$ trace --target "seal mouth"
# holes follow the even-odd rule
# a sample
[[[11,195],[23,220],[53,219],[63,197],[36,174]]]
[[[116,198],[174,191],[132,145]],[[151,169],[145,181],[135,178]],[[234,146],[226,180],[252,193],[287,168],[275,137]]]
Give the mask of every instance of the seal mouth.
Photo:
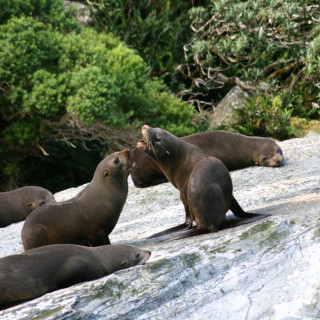
[[[131,173],[136,167],[136,163],[135,162],[129,163],[128,161],[126,169],[128,173]]]
[[[142,139],[138,141],[137,144],[137,148],[141,149],[139,148],[145,148],[147,146],[147,142],[146,142]]]

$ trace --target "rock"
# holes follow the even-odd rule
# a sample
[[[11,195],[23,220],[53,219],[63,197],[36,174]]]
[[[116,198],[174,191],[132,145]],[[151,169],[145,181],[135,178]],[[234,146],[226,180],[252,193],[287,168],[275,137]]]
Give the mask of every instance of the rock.
[[[286,158],[283,166],[277,168],[253,167],[232,172],[234,195],[246,211],[272,214],[268,218],[235,228],[183,240],[147,239],[150,235],[184,222],[184,210],[177,191],[169,183],[145,189],[135,189],[131,181],[128,198],[118,223],[110,237],[111,243],[127,243],[153,251],[150,260],[144,265],[117,272],[109,276],[46,294],[41,297],[0,312],[0,319],[121,319],[263,319],[314,319],[320,316],[320,183],[320,134],[311,131],[306,137],[279,142]],[[23,222],[0,229],[0,256],[22,252],[20,233]],[[55,195],[59,201],[78,193],[81,188],[61,192]]]
[[[76,9],[77,14],[76,15],[76,21],[80,23],[82,26],[86,26],[90,23],[91,19],[90,16],[90,12],[86,5],[80,2],[72,1],[64,1],[65,7],[67,8],[71,8],[69,7],[74,6]]]
[[[233,108],[238,107],[244,107],[244,103],[243,101],[251,96],[250,92],[243,89],[237,85],[231,89],[215,108],[213,112],[212,119],[210,125],[211,128],[217,128],[223,124],[231,125],[232,121]]]

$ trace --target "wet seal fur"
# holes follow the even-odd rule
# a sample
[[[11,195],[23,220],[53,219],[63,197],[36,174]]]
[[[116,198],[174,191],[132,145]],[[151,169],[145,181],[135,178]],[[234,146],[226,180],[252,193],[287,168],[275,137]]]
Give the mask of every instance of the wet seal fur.
[[[70,244],[54,244],[30,250],[21,254],[8,256],[0,259],[0,309],[4,309],[20,302],[38,297],[48,292],[73,285],[82,282],[97,279],[110,274],[116,271],[145,263],[149,258],[151,254],[149,251],[143,250],[127,245],[109,245],[92,248]]]
[[[232,181],[229,172],[223,163],[219,159],[207,156],[197,147],[181,139],[166,131],[159,128],[155,128],[145,125],[142,129],[143,140],[141,140],[137,143],[137,147],[151,156],[155,160],[167,178],[180,192],[180,198],[184,205],[186,216],[186,223],[170,229],[153,236],[157,236],[183,228],[191,229],[194,220],[197,226],[195,230],[191,230],[182,237],[187,237],[209,232],[214,232],[222,229],[256,220],[267,216],[252,213],[248,213],[243,210],[233,196],[233,190]],[[229,209],[239,218],[248,219],[245,221],[241,220],[235,221],[226,221],[226,214]]]
[[[36,247],[57,243],[68,243],[95,246],[110,244],[108,236],[114,228],[118,220],[128,194],[128,175],[131,168],[129,164],[130,156],[130,151],[126,149],[120,152],[115,152],[100,162],[96,169],[92,180],[78,195],[71,199],[66,201],[39,208],[32,212],[27,218],[23,227],[21,236],[23,245],[25,250],[29,250]]]
[[[56,202],[51,192],[44,188],[36,186],[26,186],[7,192],[0,192],[0,227],[5,227],[13,223],[25,220],[29,213],[37,208],[42,206],[46,204],[50,204]]]
[[[206,132],[183,137],[181,139],[200,148],[202,152],[209,156],[215,157],[222,161],[229,171],[245,168],[245,167],[257,165],[269,167],[275,167],[279,166],[283,163],[284,159],[281,148],[276,142],[269,138],[259,137],[251,137],[240,134],[223,131],[214,131],[212,132]],[[131,174],[134,185],[141,188],[157,185],[168,181],[157,164],[146,154],[141,151],[136,147],[132,152],[131,161],[135,163],[136,167]]]

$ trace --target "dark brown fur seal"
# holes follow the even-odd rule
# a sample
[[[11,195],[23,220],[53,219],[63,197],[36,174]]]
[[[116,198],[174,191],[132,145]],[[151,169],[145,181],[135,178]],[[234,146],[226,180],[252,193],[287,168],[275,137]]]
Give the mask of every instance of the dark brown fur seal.
[[[122,269],[145,263],[149,258],[151,253],[128,245],[110,245],[93,248],[70,244],[55,244],[30,250],[21,254],[9,256],[0,259],[0,308],[5,308],[13,304],[38,297],[48,292],[73,285],[82,282],[100,278]]]
[[[54,203],[55,201],[53,196],[51,192],[46,189],[36,186],[25,186],[8,192],[4,192],[0,193],[0,227],[5,227],[13,223],[25,220],[29,213],[35,209],[46,204]]]
[[[130,150],[125,150],[111,154],[100,162],[95,171],[92,181],[82,190],[80,194],[69,200],[43,207],[37,209],[28,216],[22,230],[22,242],[25,250],[29,250],[36,247],[57,243],[69,243],[96,246],[110,244],[108,236],[111,233],[117,222],[127,197],[128,191],[128,184],[127,180],[130,168],[129,164],[130,154]]]
[[[251,137],[240,134],[222,131],[215,131],[196,134],[180,138],[185,141],[199,147],[207,155],[217,158],[222,161],[229,171],[240,169],[250,166],[257,165],[271,167],[280,166],[283,162],[284,158],[280,147],[276,142],[269,138],[257,137]],[[168,181],[157,164],[146,154],[135,148],[132,153],[131,160],[136,166],[131,175],[133,181],[136,187],[147,187],[163,183]]]
[[[237,216],[241,218],[245,218],[262,217],[262,215],[245,213],[232,195],[232,181],[229,173],[226,167],[219,159],[205,155],[199,148],[181,139],[166,131],[159,128],[152,128],[146,125],[142,129],[143,140],[141,140],[137,143],[137,147],[151,156],[158,164],[162,171],[170,182],[180,191],[180,197],[184,205],[186,214],[186,220],[184,224],[172,229],[176,230],[184,226],[191,228],[194,220],[198,228],[189,232],[187,236],[216,231],[222,228],[228,227],[226,220],[226,214],[229,209]]]

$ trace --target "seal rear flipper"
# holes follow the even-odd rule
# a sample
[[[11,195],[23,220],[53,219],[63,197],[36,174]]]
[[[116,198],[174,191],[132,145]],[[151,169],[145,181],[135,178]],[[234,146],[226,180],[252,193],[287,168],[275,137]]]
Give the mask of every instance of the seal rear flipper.
[[[268,214],[249,213],[244,211],[239,204],[236,199],[232,196],[231,205],[230,204],[230,209],[233,213],[236,216],[243,219],[251,218],[255,217],[259,217],[263,218],[269,216]]]
[[[220,225],[217,229],[213,228],[211,230],[209,229],[200,229],[196,228],[192,230],[187,231],[177,238],[169,239],[167,240],[177,240],[196,236],[209,233],[231,228],[239,226],[245,224],[251,223],[267,217],[270,215],[258,214],[256,214],[256,216],[249,218],[245,218],[240,220],[227,220],[221,224]]]
[[[169,239],[167,240],[176,240],[183,239],[196,236],[213,232],[215,232],[218,230],[212,231],[208,229],[203,229],[195,228],[193,229],[183,233],[181,236],[175,238]]]
[[[183,229],[188,229],[195,228],[186,223],[182,223],[184,224],[181,224],[171,228],[169,228],[161,232],[156,233],[146,239],[150,239],[154,238],[159,237],[170,234]]]
[[[234,220],[227,220],[220,225],[218,229],[221,230],[232,228],[242,225],[251,223],[267,217],[271,215],[263,214],[256,214],[246,213],[251,216],[249,217],[251,218],[246,218]]]

